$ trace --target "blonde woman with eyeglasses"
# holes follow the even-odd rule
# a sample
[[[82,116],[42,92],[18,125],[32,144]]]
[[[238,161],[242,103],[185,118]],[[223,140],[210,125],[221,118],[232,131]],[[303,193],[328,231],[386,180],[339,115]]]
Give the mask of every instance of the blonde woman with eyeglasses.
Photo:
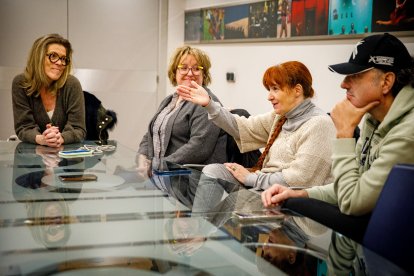
[[[154,158],[181,164],[191,163],[192,164],[199,164],[222,163],[226,161],[226,136],[223,131],[208,120],[207,112],[203,108],[198,105],[185,101],[175,91],[163,100],[150,123],[147,132],[144,136],[139,146],[138,155],[138,170],[141,175],[145,176],[148,161]],[[184,85],[191,86],[192,81],[205,88],[212,99],[218,101],[217,97],[206,88],[211,82],[211,78],[210,71],[211,63],[207,54],[199,49],[187,46],[177,48],[171,59],[168,70],[168,76],[171,83],[175,88],[178,85]]]
[[[40,37],[36,40],[31,48],[24,73],[18,75],[14,78],[12,86],[12,97],[15,133],[21,141],[57,148],[64,144],[76,143],[82,141],[86,135],[84,98],[80,81],[70,74],[72,67],[72,46],[68,40],[57,34],[51,34]]]

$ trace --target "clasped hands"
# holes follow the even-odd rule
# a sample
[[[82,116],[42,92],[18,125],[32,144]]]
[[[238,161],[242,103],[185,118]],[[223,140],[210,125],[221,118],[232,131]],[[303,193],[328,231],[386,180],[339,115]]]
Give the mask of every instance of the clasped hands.
[[[52,126],[51,124],[47,124],[46,126],[46,130],[40,135],[36,136],[36,141],[38,144],[46,146],[55,148],[59,148],[64,142],[64,140],[57,126]]]

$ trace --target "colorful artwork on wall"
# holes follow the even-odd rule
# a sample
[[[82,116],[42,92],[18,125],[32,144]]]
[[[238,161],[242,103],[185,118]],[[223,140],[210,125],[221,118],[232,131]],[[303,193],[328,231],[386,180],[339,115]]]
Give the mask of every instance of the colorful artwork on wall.
[[[371,32],[372,10],[372,0],[365,0],[361,1],[351,0],[330,0],[329,7],[328,35],[333,35],[360,34]]]
[[[238,6],[234,6],[225,8],[224,11],[225,16],[224,19],[224,39],[241,39],[248,38],[249,28],[249,5],[240,5]]]
[[[329,0],[292,0],[292,27],[291,32],[292,36],[307,36],[324,35],[328,34],[328,26]]]
[[[203,10],[203,39],[206,40],[223,40],[224,38],[224,9],[220,8],[210,8],[212,9],[207,9]]]
[[[185,41],[200,41],[201,39],[201,33],[203,24],[202,23],[201,11],[195,11],[191,12],[185,13]]]
[[[200,42],[223,41],[227,40],[246,41],[258,39],[271,41],[299,37],[303,39],[320,39],[324,37],[333,37],[352,35],[362,35],[373,32],[403,32],[407,31],[410,36],[414,31],[414,0],[271,0],[269,1],[258,1],[249,3],[206,8],[185,12],[185,42]]]
[[[249,5],[249,38],[272,38],[276,37],[277,33],[277,16],[278,11],[277,6],[277,1],[264,1],[262,2],[254,3]]]
[[[414,31],[414,0],[374,0],[373,6],[372,31],[374,32],[397,31]]]
[[[278,16],[277,33],[277,37],[282,38],[286,38],[291,36],[291,0],[279,0],[278,3]]]

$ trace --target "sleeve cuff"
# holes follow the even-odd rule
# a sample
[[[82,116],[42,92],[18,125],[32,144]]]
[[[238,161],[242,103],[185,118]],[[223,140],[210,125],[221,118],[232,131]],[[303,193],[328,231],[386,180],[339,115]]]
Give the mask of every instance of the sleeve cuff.
[[[245,186],[250,187],[254,187],[257,181],[258,175],[255,173],[251,173],[247,175],[246,180],[244,184]]]
[[[322,200],[321,191],[317,188],[319,187],[313,187],[311,188],[307,188],[306,191],[308,194],[309,198],[318,199],[318,200]]]
[[[221,106],[216,102],[210,98],[210,101],[208,105],[204,107],[207,110],[208,114],[208,118],[211,119],[212,119],[218,116],[220,112],[220,108]]]
[[[334,139],[333,142],[333,152],[339,154],[345,154],[349,153],[354,154],[355,152],[355,144],[356,146],[355,138],[342,138],[338,139]]]

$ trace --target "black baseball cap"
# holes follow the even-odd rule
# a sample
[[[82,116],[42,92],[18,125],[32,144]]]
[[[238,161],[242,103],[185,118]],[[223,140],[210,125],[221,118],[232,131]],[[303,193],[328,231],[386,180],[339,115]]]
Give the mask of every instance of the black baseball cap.
[[[345,75],[350,75],[362,72],[374,68],[395,72],[413,65],[412,58],[404,44],[396,37],[388,33],[372,35],[362,39],[356,44],[348,62],[328,66],[331,71]]]

